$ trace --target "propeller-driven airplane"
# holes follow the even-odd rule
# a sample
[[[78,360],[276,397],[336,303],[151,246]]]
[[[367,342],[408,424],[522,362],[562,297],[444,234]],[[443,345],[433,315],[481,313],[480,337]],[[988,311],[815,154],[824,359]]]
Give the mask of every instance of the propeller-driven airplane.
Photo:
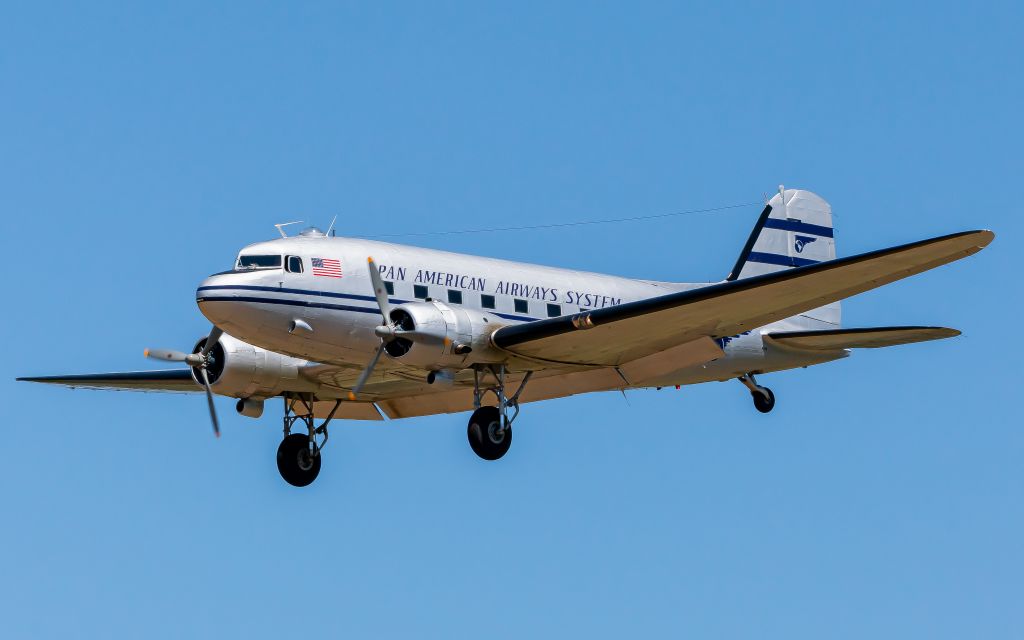
[[[523,403],[592,392],[685,385],[737,378],[749,391],[758,412],[772,411],[775,395],[754,376],[846,358],[852,349],[890,346],[957,336],[957,330],[935,327],[840,328],[840,300],[977,253],[995,238],[988,230],[962,232],[844,258],[836,258],[830,205],[811,191],[781,189],[765,206],[729,275],[720,283],[694,284],[638,280],[328,235],[314,229],[242,248],[231,270],[209,276],[196,290],[197,305],[214,328],[188,353],[150,348],[147,357],[189,365],[173,370],[18,378],[73,387],[184,392],[205,390],[214,431],[220,435],[213,394],[235,398],[237,413],[257,419],[270,398],[284,398],[284,437],[277,451],[278,470],[289,484],[306,487],[318,476],[332,419],[383,420],[473,410],[468,422],[469,445],[480,458],[497,461],[510,449],[513,424]]]

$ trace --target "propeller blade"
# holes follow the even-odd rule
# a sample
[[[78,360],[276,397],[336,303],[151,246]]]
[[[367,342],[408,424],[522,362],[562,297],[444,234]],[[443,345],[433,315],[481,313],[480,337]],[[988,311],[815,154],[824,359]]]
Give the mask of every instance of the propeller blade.
[[[379,270],[372,257],[368,257],[368,266],[372,285],[374,289],[374,293],[377,303],[382,315],[385,325],[391,325],[390,314],[390,306],[386,286],[381,278]]]
[[[205,359],[212,349],[217,343],[224,332],[218,327],[214,325],[204,344],[203,350],[199,354]]]
[[[187,358],[187,354],[179,351],[163,349],[147,349],[143,352],[145,357],[164,361],[177,362],[184,362]]]
[[[212,391],[206,369],[204,367],[199,369],[202,380],[204,385],[212,424],[215,436],[219,438],[220,436],[219,423],[215,408]]]
[[[207,358],[212,350],[224,332],[218,326],[213,326],[200,352],[187,354],[179,351],[160,349],[146,349],[144,353],[146,357],[167,361],[178,362],[185,362],[199,372],[199,376],[205,391],[212,424],[215,436],[219,438],[220,434],[219,423],[215,408],[212,389],[207,370],[208,363]]]
[[[368,365],[361,374],[349,395],[349,400],[355,400],[357,396],[373,371],[384,351],[386,347],[386,343],[382,342],[374,356]]]

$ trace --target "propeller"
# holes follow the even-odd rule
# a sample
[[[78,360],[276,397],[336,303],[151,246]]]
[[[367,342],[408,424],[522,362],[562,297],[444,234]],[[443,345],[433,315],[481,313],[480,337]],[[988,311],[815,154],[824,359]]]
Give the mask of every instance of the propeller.
[[[145,349],[144,355],[150,358],[164,361],[177,362],[184,362],[193,368],[197,369],[206,393],[208,407],[215,436],[219,438],[220,434],[219,423],[215,408],[212,389],[207,370],[210,364],[209,356],[212,350],[224,332],[218,326],[213,326],[200,352],[187,354],[179,351],[160,349]]]
[[[383,323],[374,329],[374,333],[381,339],[381,343],[373,357],[360,375],[348,396],[349,400],[355,400],[381,358],[386,349],[388,344],[397,340],[428,340],[433,337],[429,334],[412,329],[403,329],[400,322],[392,322],[391,317],[391,307],[386,286],[372,257],[368,257],[367,261],[371,283],[373,287],[376,301],[382,317]]]
[[[386,348],[388,343],[396,338],[396,329],[390,321],[390,304],[386,287],[380,275],[379,270],[371,256],[367,260],[370,280],[374,290],[375,298],[382,316],[383,324],[375,328],[374,333],[381,338],[381,342],[372,359],[363,370],[349,394],[349,400],[355,400],[357,396],[372,373]]]

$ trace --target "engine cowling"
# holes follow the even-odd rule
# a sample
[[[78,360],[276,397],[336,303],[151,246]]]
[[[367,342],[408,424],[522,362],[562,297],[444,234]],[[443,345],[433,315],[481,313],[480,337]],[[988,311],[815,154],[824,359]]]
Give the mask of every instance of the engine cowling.
[[[308,386],[310,391],[314,390],[310,383],[299,377],[298,370],[306,361],[267,350],[244,342],[227,334],[223,334],[211,351],[207,373],[212,388],[217,394],[240,398],[264,398],[276,396],[284,391],[303,391]],[[207,342],[205,336],[196,343],[193,353],[199,352]],[[198,369],[192,367],[192,376],[199,385],[201,381]]]
[[[429,370],[460,369],[478,363],[500,362],[505,356],[490,343],[490,336],[499,326],[494,315],[475,310],[451,306],[438,301],[406,303],[393,308],[389,314],[394,327],[400,331],[415,331],[415,338],[398,337],[386,343],[385,351],[393,359]]]

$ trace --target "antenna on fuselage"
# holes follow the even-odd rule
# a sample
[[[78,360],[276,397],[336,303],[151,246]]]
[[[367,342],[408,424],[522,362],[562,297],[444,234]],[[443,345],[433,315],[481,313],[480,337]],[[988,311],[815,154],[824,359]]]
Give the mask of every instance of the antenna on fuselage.
[[[282,238],[288,238],[287,234],[284,232],[283,227],[296,224],[302,223],[304,221],[291,221],[293,222],[275,224],[274,226],[276,227]]]
[[[329,227],[326,235],[330,237],[331,236],[333,236],[333,230],[338,216],[336,215],[335,215]]]

